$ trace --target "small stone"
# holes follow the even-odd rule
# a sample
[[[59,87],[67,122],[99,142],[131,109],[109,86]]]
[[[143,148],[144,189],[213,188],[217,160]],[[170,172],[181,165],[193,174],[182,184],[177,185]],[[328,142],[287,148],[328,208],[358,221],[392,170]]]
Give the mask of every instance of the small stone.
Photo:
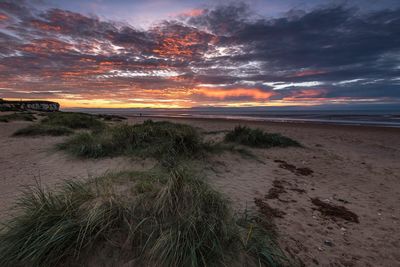
[[[333,247],[334,246],[333,242],[329,240],[325,240],[324,243],[326,246]]]

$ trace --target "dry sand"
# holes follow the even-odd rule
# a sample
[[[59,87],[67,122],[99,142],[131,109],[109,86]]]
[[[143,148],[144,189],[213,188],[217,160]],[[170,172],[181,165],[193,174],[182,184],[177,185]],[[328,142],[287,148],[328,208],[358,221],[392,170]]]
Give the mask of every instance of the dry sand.
[[[65,137],[13,137],[11,136],[16,130],[27,126],[31,122],[22,122],[14,121],[7,123],[0,123],[0,219],[7,217],[7,213],[12,212],[12,206],[24,186],[34,185],[39,182],[42,186],[53,186],[64,180],[71,179],[84,179],[101,175],[110,171],[120,171],[133,168],[142,169],[153,165],[152,161],[137,161],[122,157],[114,158],[108,158],[99,160],[85,159],[86,160],[72,158],[59,151],[54,148],[56,144],[61,142]]]
[[[186,119],[168,119],[190,124],[205,131],[215,131],[228,130],[239,124],[262,128],[268,131],[281,133],[301,142],[305,148],[250,149],[257,159],[244,157],[236,153],[226,153],[212,156],[206,170],[207,178],[213,186],[225,193],[237,211],[256,210],[255,198],[259,206],[268,205],[278,211],[276,215],[282,216],[274,219],[279,233],[279,241],[285,250],[307,266],[400,266],[400,209],[400,129],[309,124],[252,122],[220,120]],[[106,171],[130,168],[146,168],[152,165],[148,162],[139,162],[121,158],[97,160],[78,160],[70,158],[52,148],[63,139],[59,137],[17,138],[10,136],[15,130],[28,124],[23,122],[0,123],[0,212],[5,213],[18,194],[19,184],[33,184],[38,177],[44,185],[53,185],[61,180],[71,178],[82,179],[89,176],[98,175]],[[310,200],[317,197],[325,203],[343,206],[358,216],[359,223],[347,221],[340,218],[324,216]],[[218,140],[223,137],[223,133],[208,134],[207,138]],[[313,171],[309,176],[306,172],[300,173],[294,168],[307,168]],[[130,122],[140,122],[146,118],[131,117]]]

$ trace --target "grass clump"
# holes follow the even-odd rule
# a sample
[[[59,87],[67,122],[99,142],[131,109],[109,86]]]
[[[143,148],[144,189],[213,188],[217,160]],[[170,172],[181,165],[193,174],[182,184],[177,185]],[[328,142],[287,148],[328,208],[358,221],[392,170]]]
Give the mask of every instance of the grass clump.
[[[135,208],[136,214],[143,214],[143,220],[147,223],[141,223],[133,233],[133,246],[141,248],[146,247],[145,251],[141,258],[145,261],[155,262],[157,266],[199,266],[222,265],[230,261],[235,247],[235,225],[226,201],[219,193],[213,190],[203,181],[194,177],[184,169],[171,171],[168,181],[156,190],[147,192]]]
[[[67,127],[73,129],[99,129],[104,127],[104,123],[97,118],[96,116],[88,114],[83,113],[65,112],[56,112],[48,114],[47,118],[44,119],[40,122],[45,125],[60,126]]]
[[[19,214],[10,220],[0,231],[0,266],[55,266],[61,262],[82,263],[94,254],[94,249],[111,247],[124,250],[125,254],[120,253],[120,264],[134,261],[141,266],[153,265],[158,266],[229,266],[230,262],[238,260],[236,254],[246,254],[256,262],[277,264],[268,266],[279,266],[281,258],[275,256],[275,247],[267,244],[250,246],[255,232],[251,229],[251,233],[237,224],[224,197],[186,169],[181,167],[168,172],[162,169],[149,172],[127,172],[104,176],[85,183],[66,181],[60,191],[52,193],[38,186],[26,191],[18,203]],[[271,257],[257,258],[259,253],[270,253]]]
[[[186,125],[167,122],[154,122],[149,120],[144,122],[143,124],[131,125],[124,124],[105,128],[100,131],[88,133],[81,133],[59,145],[59,148],[65,150],[71,154],[76,156],[94,158],[109,156],[128,155],[151,156],[162,160],[174,159],[181,157],[188,157],[197,153],[201,150],[202,143],[199,135],[193,127]]]
[[[62,191],[55,193],[48,192],[42,188],[37,187],[27,190],[17,204],[20,214],[12,219],[0,230],[0,266],[53,266],[68,257],[79,257],[82,250],[89,247],[97,241],[103,238],[122,221],[122,210],[120,205],[113,199],[100,194],[82,182],[66,182]]]
[[[53,113],[48,113],[45,118],[35,125],[31,125],[21,129],[14,133],[14,136],[37,136],[44,135],[55,136],[68,135],[72,134],[75,129],[85,129],[97,131],[105,127],[105,124],[95,116],[89,114],[68,112],[55,112]]]
[[[14,113],[12,114],[11,114],[0,116],[0,122],[21,121],[32,121],[36,120],[35,116],[31,113]]]
[[[120,121],[127,120],[127,118],[122,116],[117,115],[105,114],[100,114],[98,115],[97,116],[97,117],[103,119],[105,121],[114,121],[118,122]]]
[[[41,135],[56,136],[69,135],[73,133],[73,131],[69,128],[63,126],[59,126],[45,125],[35,124],[37,125],[31,125],[21,129],[18,130],[12,135],[17,136],[43,136]]]
[[[277,234],[275,229],[273,223],[258,215],[250,214],[247,211],[236,221],[242,234],[242,248],[245,258],[241,261],[247,263],[245,266],[266,266],[271,267],[290,266],[289,261],[285,256],[281,249],[277,245],[276,240]]]
[[[87,182],[66,182],[60,191],[52,193],[37,187],[27,191],[18,203],[20,213],[9,221],[0,232],[0,266],[55,266],[62,261],[81,264],[95,254],[95,250],[110,247],[125,251],[118,254],[119,265],[128,262],[134,262],[141,266],[230,266],[232,262],[243,261],[236,255],[245,255],[245,262],[253,262],[260,266],[281,266],[284,261],[276,245],[267,233],[260,230],[256,222],[247,221],[238,224],[223,196],[214,190],[203,180],[195,176],[187,168],[179,167],[169,171],[161,169],[144,172],[126,172],[104,176]],[[116,261],[114,253],[111,260]]]
[[[271,133],[267,133],[259,129],[252,129],[248,127],[244,126],[236,126],[234,129],[226,134],[225,139],[226,142],[231,142],[252,147],[265,148],[278,147],[301,146],[298,142],[290,138],[280,135],[282,134]]]

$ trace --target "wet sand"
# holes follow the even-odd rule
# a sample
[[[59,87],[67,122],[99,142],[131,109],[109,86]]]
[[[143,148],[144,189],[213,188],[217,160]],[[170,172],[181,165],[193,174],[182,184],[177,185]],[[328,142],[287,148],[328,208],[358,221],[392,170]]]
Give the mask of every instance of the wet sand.
[[[279,235],[279,241],[285,250],[307,266],[400,266],[400,234],[399,229],[400,209],[400,129],[357,126],[340,126],[304,123],[285,123],[251,122],[227,120],[191,119],[168,119],[193,125],[201,131],[211,133],[206,135],[207,139],[222,140],[224,133],[219,131],[228,130],[239,124],[258,127],[270,132],[277,132],[288,136],[300,142],[304,147],[298,148],[249,149],[257,158],[247,158],[237,153],[225,153],[218,155],[212,155],[205,171],[209,182],[228,197],[236,211],[250,210],[255,211],[266,206],[278,212],[274,219]],[[80,160],[71,158],[59,151],[54,150],[54,145],[62,141],[64,137],[10,137],[14,131],[29,124],[28,122],[0,123],[0,218],[4,218],[18,195],[21,185],[34,184],[36,180],[40,180],[42,184],[52,186],[65,179],[83,179],[109,171],[133,168],[148,168],[152,163],[118,157],[99,160]],[[316,198],[330,205],[340,206],[357,215],[359,223],[322,213],[312,200]],[[137,117],[129,117],[129,123],[140,122],[149,118]],[[309,169],[305,172],[300,170]]]

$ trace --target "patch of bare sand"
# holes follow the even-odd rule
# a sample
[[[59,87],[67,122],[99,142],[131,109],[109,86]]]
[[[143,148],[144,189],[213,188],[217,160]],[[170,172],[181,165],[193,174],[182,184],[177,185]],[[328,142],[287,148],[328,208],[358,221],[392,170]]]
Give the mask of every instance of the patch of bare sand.
[[[60,151],[55,151],[54,146],[66,137],[12,137],[11,135],[18,129],[30,124],[27,122],[10,122],[8,123],[0,123],[0,218],[6,217],[12,207],[13,203],[22,189],[21,186],[32,185],[38,181],[43,185],[48,186],[52,186],[66,179],[83,179],[100,175],[110,171],[118,171],[130,169],[145,169],[149,168],[155,163],[151,160],[139,161],[121,157],[96,160],[88,159],[76,159],[68,156],[64,153]]]
[[[263,163],[231,153],[213,156],[207,172],[209,181],[231,199],[235,208],[239,210],[248,209],[257,210],[255,198],[260,207],[264,202],[282,217],[274,218],[280,236],[279,241],[285,250],[299,259],[306,266],[400,266],[400,208],[400,133],[400,129],[309,124],[270,123],[218,120],[168,119],[202,128],[204,132],[216,132],[207,138],[216,140],[223,137],[218,131],[228,130],[239,124],[261,128],[267,131],[281,133],[301,142],[305,148],[250,149]],[[312,202],[315,197],[332,206],[342,206],[357,215],[359,223],[322,214]],[[269,193],[277,184],[282,187],[278,192],[278,197],[270,198]],[[148,118],[130,118],[134,123]],[[303,168],[310,169],[313,173],[296,171]],[[295,167],[285,167],[284,162]],[[152,118],[157,121],[163,118]]]

